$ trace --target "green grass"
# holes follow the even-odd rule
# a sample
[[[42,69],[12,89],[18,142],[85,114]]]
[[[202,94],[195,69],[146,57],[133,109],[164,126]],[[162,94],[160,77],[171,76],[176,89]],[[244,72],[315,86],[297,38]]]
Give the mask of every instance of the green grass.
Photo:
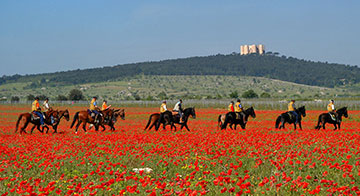
[[[351,97],[359,95],[359,87],[355,86],[340,88],[329,88],[305,85],[265,78],[259,77],[231,76],[151,76],[139,75],[131,78],[127,78],[113,82],[92,83],[80,85],[62,86],[51,87],[44,84],[42,87],[31,89],[24,88],[30,83],[15,83],[0,85],[0,97],[7,97],[9,101],[11,96],[19,96],[22,100],[26,100],[26,96],[30,94],[37,95],[45,95],[53,99],[59,95],[68,95],[69,91],[74,88],[81,89],[87,99],[95,95],[108,100],[133,100],[137,94],[141,99],[145,99],[150,96],[154,99],[160,99],[159,92],[165,92],[168,98],[173,99],[181,97],[187,99],[208,99],[229,98],[229,94],[234,91],[238,92],[240,97],[245,90],[253,89],[259,95],[265,92],[270,94],[272,98],[288,98],[303,99],[310,98],[314,99],[318,98],[339,97]]]

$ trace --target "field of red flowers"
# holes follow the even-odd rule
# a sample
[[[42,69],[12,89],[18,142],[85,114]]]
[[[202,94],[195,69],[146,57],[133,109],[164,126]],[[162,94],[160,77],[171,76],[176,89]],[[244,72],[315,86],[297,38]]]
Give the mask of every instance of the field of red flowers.
[[[158,108],[126,108],[126,119],[117,121],[116,131],[97,132],[91,129],[87,134],[81,131],[76,135],[69,127],[71,122],[63,120],[59,128],[60,134],[42,134],[35,131],[33,135],[14,133],[18,113],[29,111],[29,107],[0,105],[0,195],[130,195],[134,194],[147,195],[236,195],[347,195],[360,195],[360,111],[349,111],[349,118],[343,120],[342,131],[333,131],[330,125],[327,130],[314,131],[315,122],[321,111],[308,111],[303,123],[303,131],[292,131],[292,126],[285,130],[274,130],[274,120],[282,111],[256,111],[257,118],[249,120],[246,130],[216,130],[217,116],[224,111],[214,109],[196,109],[197,119],[190,119],[189,126],[192,132],[163,130],[157,131],[142,131],[151,112],[157,112]],[[84,108],[78,107],[69,107],[71,115]]]

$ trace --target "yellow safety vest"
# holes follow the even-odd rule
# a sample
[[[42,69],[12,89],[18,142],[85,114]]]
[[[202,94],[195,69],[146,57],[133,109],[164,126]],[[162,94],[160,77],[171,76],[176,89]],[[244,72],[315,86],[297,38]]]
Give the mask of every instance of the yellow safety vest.
[[[293,106],[294,102],[290,102],[288,105],[288,111],[295,111],[295,110]]]
[[[242,112],[243,110],[244,109],[240,107],[241,103],[240,102],[236,102],[235,107],[235,112]]]
[[[36,99],[32,104],[32,111],[39,111],[39,103]]]
[[[91,103],[90,104],[90,110],[95,110],[96,109],[94,105],[95,99],[92,99]]]
[[[166,106],[165,102],[164,104],[163,102],[160,108],[160,113],[164,113],[166,110],[162,107],[165,105]]]
[[[328,112],[332,112],[334,110],[332,108],[333,104],[331,103],[329,103],[327,107]]]

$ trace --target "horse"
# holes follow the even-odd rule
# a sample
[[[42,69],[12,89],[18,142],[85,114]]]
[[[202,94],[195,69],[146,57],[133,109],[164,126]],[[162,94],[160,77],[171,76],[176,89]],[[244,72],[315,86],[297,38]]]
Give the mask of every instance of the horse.
[[[229,112],[225,115],[225,119],[223,124],[222,122],[221,129],[226,129],[227,125],[227,124],[231,124],[229,126],[232,130],[232,125],[235,124],[235,131],[237,125],[240,124],[241,128],[244,129],[246,128],[246,124],[250,115],[252,118],[256,118],[256,115],[253,107],[251,107],[241,112]],[[238,119],[236,118],[237,114],[235,113],[241,113],[245,114],[245,118],[246,122],[243,122],[243,118],[241,117]]]
[[[276,130],[277,128],[282,129],[280,128],[285,128],[285,124],[286,122],[290,124],[294,124],[294,128],[296,131],[296,120],[294,116],[290,114],[288,113],[290,112],[284,112],[286,113],[282,113],[276,120],[275,126]],[[302,130],[301,119],[306,116],[306,111],[305,106],[302,106],[298,108],[294,111],[298,114],[298,122],[300,130]],[[281,126],[280,124],[281,122]]]
[[[115,131],[115,127],[114,126],[116,122],[118,117],[119,117],[123,120],[125,120],[125,109],[118,109],[116,110],[112,109],[113,114],[111,115],[113,116],[109,116],[105,117],[103,123],[99,125],[103,128],[103,132],[105,129],[104,125],[108,125],[109,126],[111,131]]]
[[[101,111],[99,116],[98,117],[99,122],[95,123],[95,118],[91,117],[91,116],[88,111],[88,110],[76,112],[73,118],[73,121],[70,127],[71,129],[75,124],[77,122],[76,126],[75,133],[77,133],[79,127],[82,123],[82,127],[85,133],[86,131],[87,133],[86,126],[87,123],[95,125],[95,130],[98,131],[99,125],[101,125],[104,120],[106,114],[107,115],[112,116],[113,114],[113,110],[109,109],[107,109],[102,111]],[[106,129],[104,128],[106,127],[102,126],[103,128],[102,132],[103,131]],[[110,113],[112,114],[109,114]]]
[[[344,107],[339,109],[334,113],[338,113],[337,114],[339,121],[337,121],[333,120],[329,113],[323,113],[319,115],[317,126],[314,128],[319,130],[321,127],[322,126],[324,130],[325,128],[325,124],[328,123],[333,124],[335,128],[334,129],[335,131],[338,127],[339,130],[340,128],[342,117],[343,115],[345,118],[349,118],[348,117],[347,107]]]
[[[57,126],[60,120],[59,121],[59,116],[58,111],[54,110],[50,110],[44,113],[46,118],[44,120],[44,126],[40,131],[40,117],[36,118],[31,117],[35,114],[31,113],[24,113],[20,114],[16,123],[15,133],[18,130],[20,121],[23,120],[24,122],[23,126],[21,127],[20,128],[20,134],[24,132],[25,134],[26,132],[26,130],[25,130],[29,123],[33,123],[33,127],[31,129],[31,134],[35,128],[35,127],[42,133],[44,132],[44,128],[47,128],[47,134],[49,128],[45,125],[56,125],[57,128]],[[55,124],[51,124],[51,116],[53,117],[54,123]]]
[[[57,133],[57,128],[59,124],[61,119],[64,117],[66,121],[69,121],[70,117],[69,117],[70,115],[68,109],[64,109],[66,110],[56,110],[56,111],[58,114],[58,121],[53,120],[56,122],[53,124],[48,124],[46,121],[45,123],[52,126],[54,131],[53,133]],[[48,133],[48,130],[50,129],[47,129],[46,133]],[[51,120],[50,121],[51,123]]]
[[[157,131],[161,123],[162,125],[163,123],[163,128],[164,130],[166,125],[171,125],[171,131],[174,126],[174,121],[173,117],[172,112],[168,111],[165,111],[163,114],[163,119],[160,120],[160,122],[159,123],[160,114],[161,113],[154,113],[150,115],[148,122],[144,130],[151,130],[152,127],[155,126],[155,130]]]
[[[225,121],[226,113],[224,114],[220,114],[218,117],[218,122],[217,129],[221,128],[221,127],[224,123]],[[232,130],[232,124],[229,125]]]
[[[190,107],[192,108],[187,108],[183,110],[183,121],[184,122],[180,123],[180,115],[176,114],[177,115],[173,115],[174,123],[181,125],[180,131],[181,130],[182,130],[184,126],[188,131],[190,131],[187,124],[189,118],[191,115],[193,119],[196,119],[195,107]],[[175,126],[175,130],[176,132],[176,128]]]

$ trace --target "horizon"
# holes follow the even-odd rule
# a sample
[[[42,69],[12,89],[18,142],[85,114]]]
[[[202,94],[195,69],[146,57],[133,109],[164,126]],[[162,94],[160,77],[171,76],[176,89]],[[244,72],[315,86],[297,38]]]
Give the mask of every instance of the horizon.
[[[360,32],[360,28],[356,21],[360,16],[358,10],[360,2],[354,1],[342,2],[321,0],[316,2],[309,1],[291,2],[280,0],[273,2],[264,1],[250,2],[226,1],[221,3],[214,1],[199,1],[195,2],[185,1],[124,2],[112,1],[105,2],[87,1],[73,1],[50,2],[44,0],[35,2],[18,2],[5,0],[0,2],[0,56],[1,76],[41,74],[75,70],[97,68],[133,63],[165,60],[222,54],[240,53],[240,45],[251,44],[265,44],[265,51],[279,52],[281,55],[318,62],[324,62],[356,66],[360,66],[360,56],[356,54],[360,49],[360,41],[356,38]]]

